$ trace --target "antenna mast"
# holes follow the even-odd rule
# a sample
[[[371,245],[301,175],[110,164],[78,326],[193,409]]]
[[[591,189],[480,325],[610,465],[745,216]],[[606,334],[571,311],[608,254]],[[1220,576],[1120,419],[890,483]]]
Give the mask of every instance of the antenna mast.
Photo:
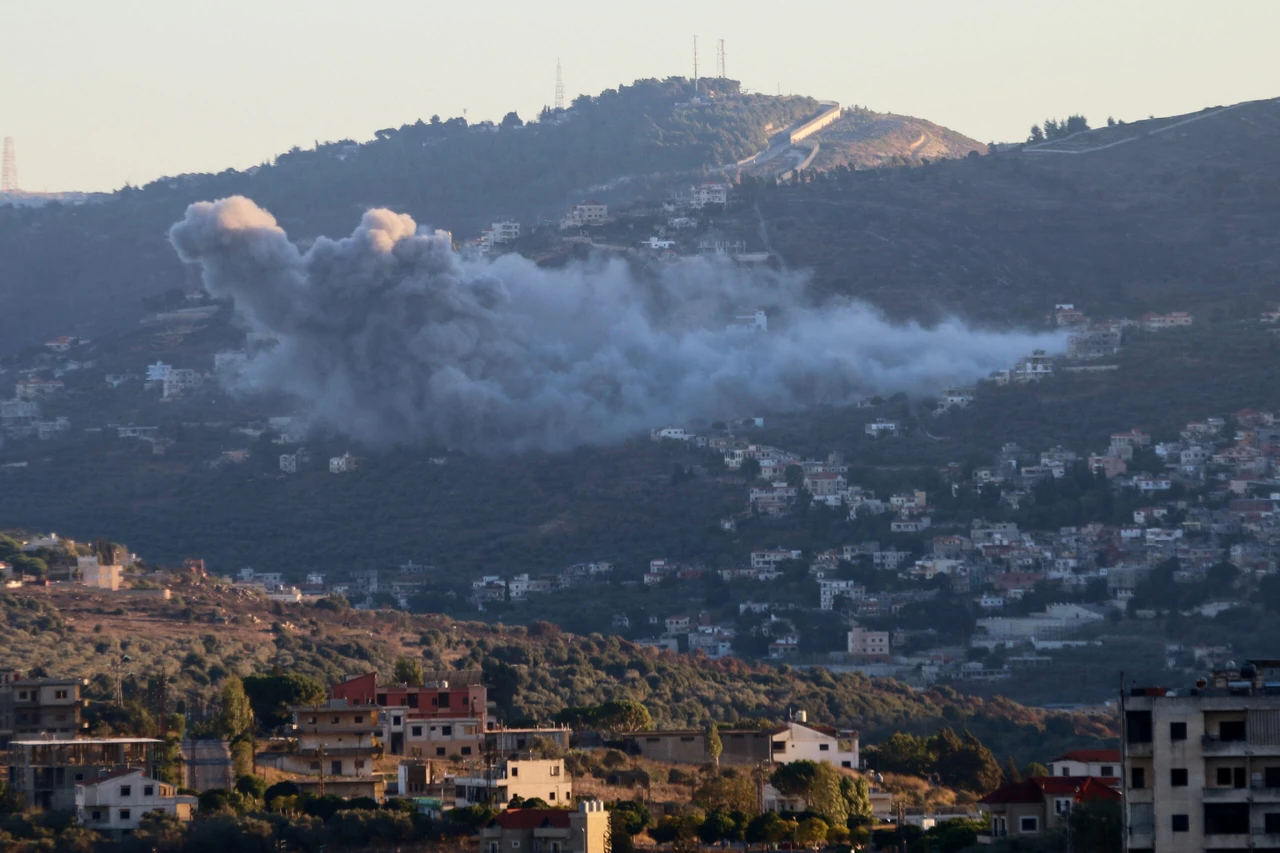
[[[0,176],[0,192],[15,192],[19,191],[14,137],[5,137],[3,141],[3,167]]]
[[[726,60],[725,41],[722,37],[718,42],[717,57],[717,77],[721,79],[727,79],[726,66]]]
[[[695,91],[693,96],[698,97],[698,61],[697,36],[693,35],[693,71],[694,85]]]
[[[555,109],[558,111],[565,109],[565,92],[562,74],[561,62],[558,56],[557,60],[556,73],[555,98]]]

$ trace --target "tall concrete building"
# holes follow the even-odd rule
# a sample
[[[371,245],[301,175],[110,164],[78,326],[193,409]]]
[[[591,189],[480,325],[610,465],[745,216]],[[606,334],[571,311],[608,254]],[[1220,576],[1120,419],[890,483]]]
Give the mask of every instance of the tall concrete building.
[[[0,670],[0,747],[7,746],[11,740],[42,736],[63,739],[72,739],[82,736],[86,726],[81,713],[86,702],[81,698],[81,688],[85,683],[84,679],[25,678],[15,669]]]
[[[1133,688],[1123,696],[1123,728],[1122,747],[1126,808],[1126,849],[1131,853],[1280,851],[1280,660],[1255,660],[1234,671],[1216,672],[1189,689]]]

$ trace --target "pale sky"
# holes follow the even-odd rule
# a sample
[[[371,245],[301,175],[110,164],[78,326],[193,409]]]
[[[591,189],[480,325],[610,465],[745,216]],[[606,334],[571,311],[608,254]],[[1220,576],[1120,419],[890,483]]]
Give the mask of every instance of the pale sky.
[[[626,4],[610,0],[490,0],[469,4],[404,0],[0,0],[0,136],[15,136],[20,184],[26,190],[103,190],[175,174],[249,167],[297,145],[344,138],[369,139],[375,130],[431,117],[466,114],[469,120],[497,119],[513,108],[528,120],[553,99],[556,57],[561,56],[568,98],[648,77],[692,76],[692,36],[699,36],[701,69],[714,72],[716,40],[726,39],[727,72],[751,90],[802,94],[927,118],[985,142],[1023,139],[1031,123],[1079,112],[1098,125],[1110,115],[1128,120],[1280,95],[1280,72],[1275,43],[1280,31],[1280,0],[972,0],[811,0],[794,4],[754,0],[652,0]]]

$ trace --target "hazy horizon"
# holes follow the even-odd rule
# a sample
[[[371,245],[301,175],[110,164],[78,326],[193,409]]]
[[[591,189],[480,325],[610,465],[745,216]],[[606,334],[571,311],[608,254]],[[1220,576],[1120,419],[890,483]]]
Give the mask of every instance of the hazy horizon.
[[[921,0],[909,9],[854,3],[808,4],[801,20],[789,22],[777,7],[707,0],[696,7],[660,0],[632,14],[580,0],[561,0],[551,9],[500,0],[472,9],[437,9],[399,0],[387,0],[374,13],[337,1],[253,3],[235,0],[214,7],[140,0],[117,4],[51,5],[22,0],[8,7],[3,76],[11,82],[6,110],[0,111],[0,136],[15,136],[20,184],[25,191],[108,190],[169,175],[245,168],[318,141],[372,138],[374,131],[440,115],[495,121],[512,109],[528,120],[553,99],[557,56],[562,60],[568,100],[647,77],[692,76],[692,36],[699,35],[701,73],[714,74],[718,39],[726,39],[727,74],[752,91],[804,94],[928,119],[984,142],[1021,140],[1043,118],[1081,112],[1096,126],[1109,116],[1131,120],[1280,95],[1280,76],[1269,59],[1273,34],[1280,29],[1280,3],[1247,0],[1211,10],[1187,0],[1118,4],[1099,1],[1034,4],[992,0],[980,6]]]

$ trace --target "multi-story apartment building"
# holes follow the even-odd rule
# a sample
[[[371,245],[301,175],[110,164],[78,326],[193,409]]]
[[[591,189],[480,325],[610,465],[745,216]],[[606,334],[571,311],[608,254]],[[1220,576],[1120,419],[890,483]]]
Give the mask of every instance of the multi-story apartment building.
[[[374,706],[381,710],[381,735],[389,754],[433,758],[460,757],[465,759],[478,757],[483,752],[485,731],[489,724],[487,713],[487,689],[475,678],[458,672],[463,681],[439,680],[420,686],[377,683],[377,673],[366,673],[335,685],[329,690],[332,699]]]
[[[517,797],[523,800],[539,799],[553,806],[571,803],[572,797],[572,779],[566,771],[563,759],[504,758],[492,764],[474,770],[465,776],[447,776],[445,781],[454,785],[455,806],[460,808],[476,804],[490,804],[505,808],[510,801]]]
[[[65,739],[77,738],[86,726],[82,717],[83,701],[80,690],[85,682],[81,679],[25,678],[16,670],[0,670],[0,747],[6,746],[9,741],[41,736]]]
[[[154,747],[162,741],[139,738],[112,738],[108,739],[16,740],[9,744],[8,785],[23,796],[27,806],[49,810],[74,810],[77,804],[76,788],[122,767],[138,768],[147,777],[154,776]]]
[[[1186,851],[1280,851],[1280,679],[1280,660],[1254,660],[1235,671],[1217,672],[1188,689],[1134,688],[1122,697],[1124,715],[1122,746],[1125,785],[1127,849],[1132,853],[1182,853]]]

